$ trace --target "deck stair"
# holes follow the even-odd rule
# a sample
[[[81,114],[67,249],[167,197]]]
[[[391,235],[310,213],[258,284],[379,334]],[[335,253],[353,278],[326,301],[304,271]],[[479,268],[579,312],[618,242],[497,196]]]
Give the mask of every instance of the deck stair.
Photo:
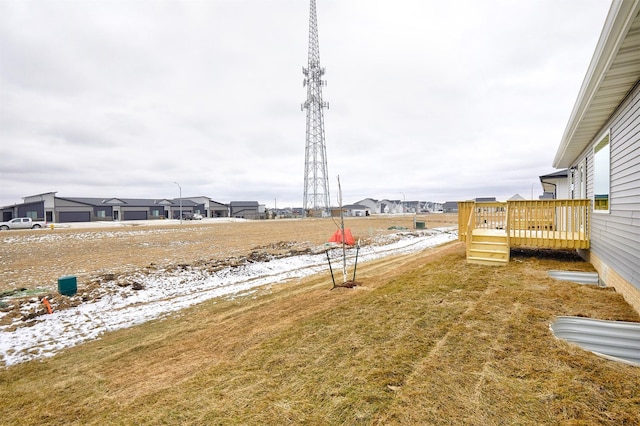
[[[467,260],[469,263],[485,265],[504,265],[508,264],[510,255],[510,250],[508,237],[506,231],[497,229],[473,229],[467,251]]]

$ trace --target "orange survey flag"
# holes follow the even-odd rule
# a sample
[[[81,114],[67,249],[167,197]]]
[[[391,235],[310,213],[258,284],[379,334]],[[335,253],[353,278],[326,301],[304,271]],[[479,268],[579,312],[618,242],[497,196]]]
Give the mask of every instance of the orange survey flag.
[[[349,228],[345,228],[344,231],[344,243],[348,245],[354,245],[355,241]],[[335,242],[340,244],[343,242],[342,239],[342,230],[338,229],[332,236],[329,240],[329,242]]]

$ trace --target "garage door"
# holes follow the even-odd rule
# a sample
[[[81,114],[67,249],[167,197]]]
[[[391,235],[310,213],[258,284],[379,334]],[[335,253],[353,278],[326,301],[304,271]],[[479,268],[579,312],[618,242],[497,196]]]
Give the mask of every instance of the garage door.
[[[123,220],[146,220],[147,218],[147,212],[146,210],[144,211],[126,211],[122,212],[123,216]]]
[[[79,222],[91,222],[91,212],[59,212],[58,218],[60,223]]]

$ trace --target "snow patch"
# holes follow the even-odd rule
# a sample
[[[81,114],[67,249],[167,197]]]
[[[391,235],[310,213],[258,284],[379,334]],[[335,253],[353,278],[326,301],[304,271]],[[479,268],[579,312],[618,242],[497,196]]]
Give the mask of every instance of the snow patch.
[[[150,275],[138,274],[131,275],[139,285],[137,291],[129,287],[122,288],[113,283],[103,284],[114,287],[100,299],[83,303],[78,306],[30,319],[28,326],[5,325],[0,327],[0,365],[10,366],[19,363],[53,356],[63,350],[100,337],[104,333],[133,326],[164,317],[172,313],[213,298],[247,295],[256,287],[281,283],[319,273],[329,273],[325,255],[323,251],[319,254],[306,254],[225,268],[216,272],[210,272],[199,269],[190,269]],[[367,262],[386,256],[416,252],[457,239],[457,233],[448,227],[419,234],[411,233],[399,234],[400,239],[390,244],[360,247],[358,262]],[[331,250],[330,255],[335,259],[340,259],[343,250]],[[356,253],[355,248],[350,248],[347,254],[352,263]]]

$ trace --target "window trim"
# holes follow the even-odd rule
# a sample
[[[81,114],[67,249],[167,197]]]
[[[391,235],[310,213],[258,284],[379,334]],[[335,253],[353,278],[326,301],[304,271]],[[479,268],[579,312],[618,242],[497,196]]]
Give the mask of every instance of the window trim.
[[[592,200],[592,212],[598,214],[609,214],[611,206],[611,145],[610,130],[608,130],[598,138],[597,137],[598,142],[594,144],[592,149],[593,157],[593,184],[591,200]],[[608,167],[607,209],[596,209],[596,177],[597,169],[596,154],[606,146],[608,146]]]

